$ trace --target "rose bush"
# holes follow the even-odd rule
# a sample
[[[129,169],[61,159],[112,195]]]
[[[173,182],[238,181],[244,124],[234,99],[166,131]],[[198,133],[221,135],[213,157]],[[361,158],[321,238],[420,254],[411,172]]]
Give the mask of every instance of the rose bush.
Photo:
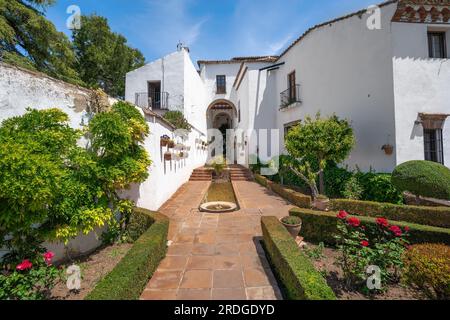
[[[9,270],[4,270],[0,275],[0,300],[41,300],[46,299],[50,296],[50,292],[61,275],[59,270],[52,265],[52,260],[55,254],[51,252],[47,252],[33,260],[25,259],[14,267]]]
[[[340,211],[337,216],[338,220],[338,233],[335,237],[337,241],[339,250],[341,254],[337,262],[343,271],[345,280],[347,285],[361,285],[367,278],[366,270],[370,266],[378,266],[381,271],[381,277],[382,283],[394,282],[399,280],[399,271],[402,267],[402,256],[408,244],[406,239],[409,229],[404,227],[403,231],[400,227],[394,225],[390,225],[388,220],[384,218],[378,218],[376,226],[365,225],[356,217],[349,217],[348,213],[344,211]]]

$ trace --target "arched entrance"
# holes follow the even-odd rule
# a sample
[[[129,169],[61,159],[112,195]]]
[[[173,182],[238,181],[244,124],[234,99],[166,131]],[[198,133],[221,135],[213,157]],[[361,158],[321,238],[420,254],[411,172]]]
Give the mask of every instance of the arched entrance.
[[[219,130],[222,134],[223,140],[223,146],[222,155],[225,157],[227,154],[228,148],[235,148],[234,143],[227,145],[227,130],[232,130],[236,128],[237,124],[237,111],[235,106],[231,101],[220,99],[222,100],[217,100],[210,104],[207,110],[207,119],[208,129],[215,129]],[[216,150],[212,149],[210,156],[213,158],[219,155]],[[208,141],[214,142],[214,138],[209,131],[208,134]]]

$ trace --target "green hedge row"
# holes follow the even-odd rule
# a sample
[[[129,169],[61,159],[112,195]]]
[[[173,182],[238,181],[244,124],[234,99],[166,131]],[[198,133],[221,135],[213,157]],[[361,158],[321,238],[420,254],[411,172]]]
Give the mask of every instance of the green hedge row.
[[[335,300],[336,296],[323,277],[315,268],[309,258],[302,253],[294,240],[285,228],[276,217],[262,217],[261,222],[262,226],[264,243],[270,259],[278,276],[286,290],[287,298],[293,300]]]
[[[290,211],[290,215],[300,217],[303,222],[300,234],[308,241],[315,243],[323,242],[334,246],[335,242],[334,236],[337,231],[337,223],[338,221],[336,212],[325,212],[299,208],[295,208]],[[450,229],[410,223],[405,222],[389,221],[393,224],[403,227],[410,227],[410,235],[408,239],[411,244],[424,243],[441,243],[450,245]],[[358,216],[363,225],[376,224],[376,219],[372,217]]]
[[[312,200],[310,196],[301,193],[296,191],[289,188],[284,187],[279,184],[275,183],[268,179],[260,175],[255,174],[255,180],[261,185],[266,187],[279,195],[290,202],[299,207],[304,208],[311,208],[312,204]]]
[[[363,201],[340,199],[334,199],[330,201],[330,206],[332,210],[337,211],[344,210],[353,215],[375,217],[383,217],[397,221],[403,221],[412,223],[432,226],[446,228],[450,228],[450,208],[444,207],[434,207],[416,206],[396,205],[387,203],[383,203]]]
[[[137,208],[132,215],[129,231],[133,238],[138,238],[135,242],[133,246],[126,255],[109,274],[105,276],[87,296],[85,300],[137,300],[161,261],[165,257],[167,248],[167,240],[169,224],[169,219],[165,216],[161,214],[143,209]]]

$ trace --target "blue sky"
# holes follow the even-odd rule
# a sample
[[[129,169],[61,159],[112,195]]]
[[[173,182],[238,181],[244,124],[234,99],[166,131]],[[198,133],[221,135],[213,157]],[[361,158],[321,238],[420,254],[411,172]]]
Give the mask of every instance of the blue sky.
[[[60,30],[70,35],[70,31],[66,29],[66,21],[69,15],[66,11],[69,5],[78,5],[83,15],[94,13],[107,17],[113,31],[123,34],[128,40],[130,46],[137,48],[145,55],[147,61],[151,61],[175,50],[179,40],[190,46],[192,59],[226,59],[237,56],[277,54],[311,26],[360,9],[366,8],[372,4],[377,4],[376,0],[131,0],[57,0],[57,4],[47,10],[47,16],[56,26]]]

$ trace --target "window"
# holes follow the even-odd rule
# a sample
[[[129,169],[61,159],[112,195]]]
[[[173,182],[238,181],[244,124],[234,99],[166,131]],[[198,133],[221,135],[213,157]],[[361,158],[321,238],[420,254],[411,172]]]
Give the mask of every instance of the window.
[[[284,136],[286,137],[287,135],[290,131],[291,130],[296,126],[301,123],[300,122],[299,120],[297,121],[291,122],[284,125]]]
[[[424,129],[424,136],[425,156],[425,160],[436,162],[444,164],[443,149],[443,140],[442,129]]]
[[[428,34],[429,54],[430,58],[447,58],[446,48],[445,33],[446,32],[429,32]]]
[[[288,81],[289,97],[289,101],[296,101],[297,96],[296,95],[296,75],[294,70],[293,72],[288,75]]]
[[[216,77],[217,89],[216,93],[219,94],[225,94],[226,92],[226,76],[224,75],[217,75]]]

